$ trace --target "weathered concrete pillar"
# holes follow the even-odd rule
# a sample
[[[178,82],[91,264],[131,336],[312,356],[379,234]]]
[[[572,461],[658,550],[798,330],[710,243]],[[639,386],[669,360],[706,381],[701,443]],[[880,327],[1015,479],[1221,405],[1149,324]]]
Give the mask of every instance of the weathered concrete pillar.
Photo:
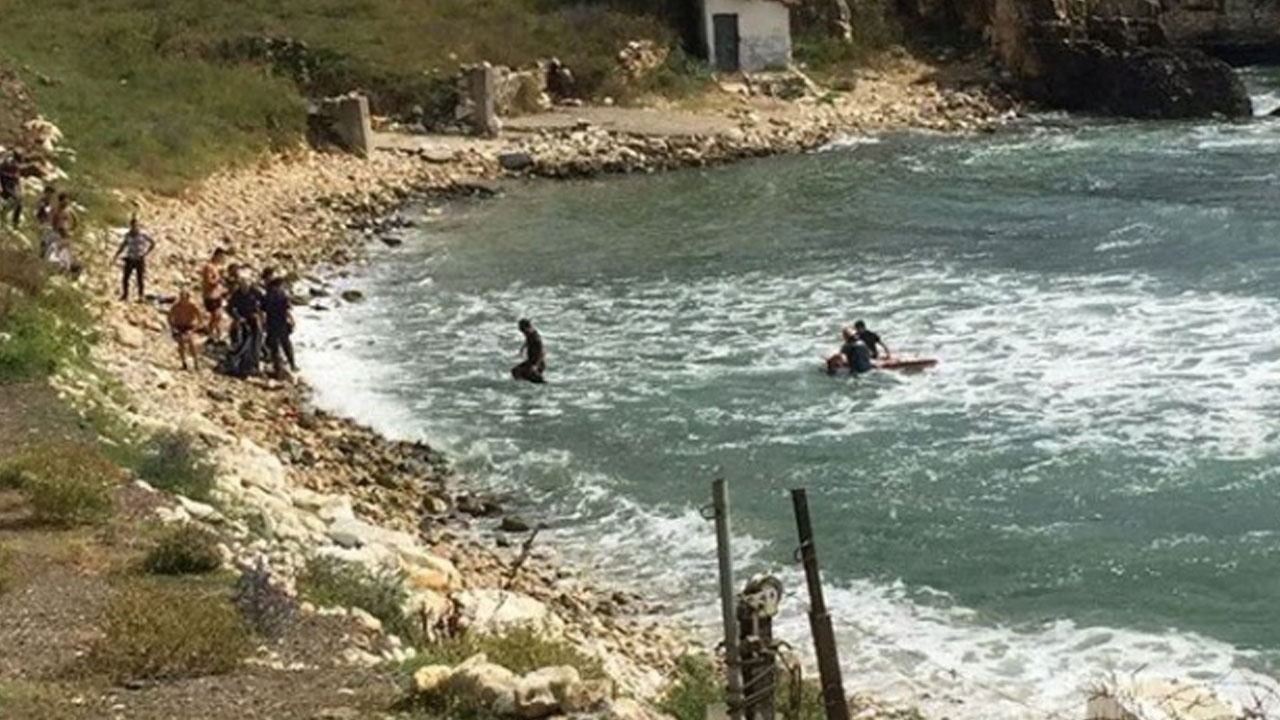
[[[500,125],[496,111],[496,102],[497,86],[495,69],[488,62],[466,68],[468,90],[473,106],[472,123],[477,134],[488,137],[493,137],[499,135]]]
[[[350,151],[363,157],[368,157],[373,151],[373,136],[368,101],[364,95],[351,95],[336,98],[332,110],[334,127],[346,146]]]

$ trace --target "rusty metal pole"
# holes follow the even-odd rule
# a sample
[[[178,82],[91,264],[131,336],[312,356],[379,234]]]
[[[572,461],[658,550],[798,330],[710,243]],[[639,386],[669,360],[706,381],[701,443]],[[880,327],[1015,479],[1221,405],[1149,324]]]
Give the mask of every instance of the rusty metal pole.
[[[848,704],[844,694],[841,673],[832,624],[826,609],[807,501],[806,491],[802,488],[791,490],[799,537],[801,560],[804,568],[810,599],[809,619],[816,652],[827,720],[849,720]]]
[[[714,481],[712,488],[714,515],[719,565],[719,576],[726,661],[727,704],[729,719],[743,720],[743,693],[741,671],[741,655],[735,603],[736,599],[733,577],[732,558],[730,544],[730,523],[727,481],[722,478]]]

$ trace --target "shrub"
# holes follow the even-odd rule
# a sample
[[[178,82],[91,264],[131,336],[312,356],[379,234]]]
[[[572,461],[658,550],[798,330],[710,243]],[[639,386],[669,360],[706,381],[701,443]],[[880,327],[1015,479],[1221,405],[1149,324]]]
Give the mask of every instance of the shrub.
[[[259,635],[274,640],[282,636],[296,619],[297,603],[282,587],[275,583],[265,563],[260,559],[256,565],[243,567],[235,587],[234,601],[244,618]]]
[[[53,373],[65,363],[84,354],[88,346],[87,318],[75,292],[67,289],[48,289],[38,296],[26,295],[0,283],[0,384],[43,378]]]
[[[525,674],[545,667],[562,665],[574,667],[586,679],[605,678],[603,666],[597,659],[587,656],[570,644],[560,639],[550,638],[531,628],[516,628],[502,634],[488,635],[468,634],[420,647],[419,653],[402,668],[408,676],[423,666],[438,664],[455,665],[478,653],[484,652],[490,660],[507,668],[518,674]]]
[[[221,566],[221,558],[217,548],[217,538],[209,532],[193,524],[186,524],[167,530],[146,555],[143,562],[145,570],[151,574],[172,575],[199,574],[213,572]]]
[[[193,587],[148,583],[137,583],[119,589],[109,601],[102,620],[102,635],[92,647],[87,657],[89,669],[117,681],[186,678],[225,673],[234,670],[251,649],[251,635],[234,607],[219,593]]]
[[[381,621],[385,631],[412,640],[416,635],[412,621],[406,615],[403,608],[407,597],[402,574],[388,570],[373,572],[359,565],[330,557],[317,556],[310,559],[296,580],[299,595],[322,607],[360,608]]]
[[[209,500],[215,479],[213,469],[201,454],[192,445],[191,440],[178,432],[156,434],[145,446],[135,468],[139,477],[157,488],[199,500]]]
[[[704,656],[687,655],[678,659],[674,679],[659,703],[659,709],[679,720],[703,720],[706,716],[706,708],[713,703],[720,703],[724,701],[724,687],[720,674],[710,659]]]
[[[14,586],[16,579],[15,554],[12,549],[4,546],[0,546],[0,595],[9,590]]]
[[[96,446],[79,443],[62,442],[43,444],[30,449],[0,469],[0,485],[19,488],[26,497],[33,511],[33,518],[37,523],[59,527],[69,527],[101,522],[109,516],[113,505],[112,488],[124,478],[121,470],[107,459]]]

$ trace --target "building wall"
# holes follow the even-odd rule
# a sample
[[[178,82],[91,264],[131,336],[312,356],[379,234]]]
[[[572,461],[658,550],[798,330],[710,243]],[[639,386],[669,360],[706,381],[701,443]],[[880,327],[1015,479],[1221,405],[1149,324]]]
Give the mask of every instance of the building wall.
[[[714,63],[715,57],[713,16],[719,14],[736,14],[739,18],[740,49],[739,53],[742,70],[753,71],[769,68],[785,67],[791,61],[791,38],[789,9],[785,4],[768,0],[704,0],[703,5],[704,12],[701,21],[709,61]]]

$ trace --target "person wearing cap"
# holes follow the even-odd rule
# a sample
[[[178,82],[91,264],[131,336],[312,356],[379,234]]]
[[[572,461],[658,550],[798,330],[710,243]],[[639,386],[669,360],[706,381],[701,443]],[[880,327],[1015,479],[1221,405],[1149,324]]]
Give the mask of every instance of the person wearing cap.
[[[525,360],[510,370],[513,378],[540,384],[545,382],[544,376],[545,368],[545,352],[541,336],[528,318],[518,320],[518,328],[525,338],[520,351],[525,354]]]

